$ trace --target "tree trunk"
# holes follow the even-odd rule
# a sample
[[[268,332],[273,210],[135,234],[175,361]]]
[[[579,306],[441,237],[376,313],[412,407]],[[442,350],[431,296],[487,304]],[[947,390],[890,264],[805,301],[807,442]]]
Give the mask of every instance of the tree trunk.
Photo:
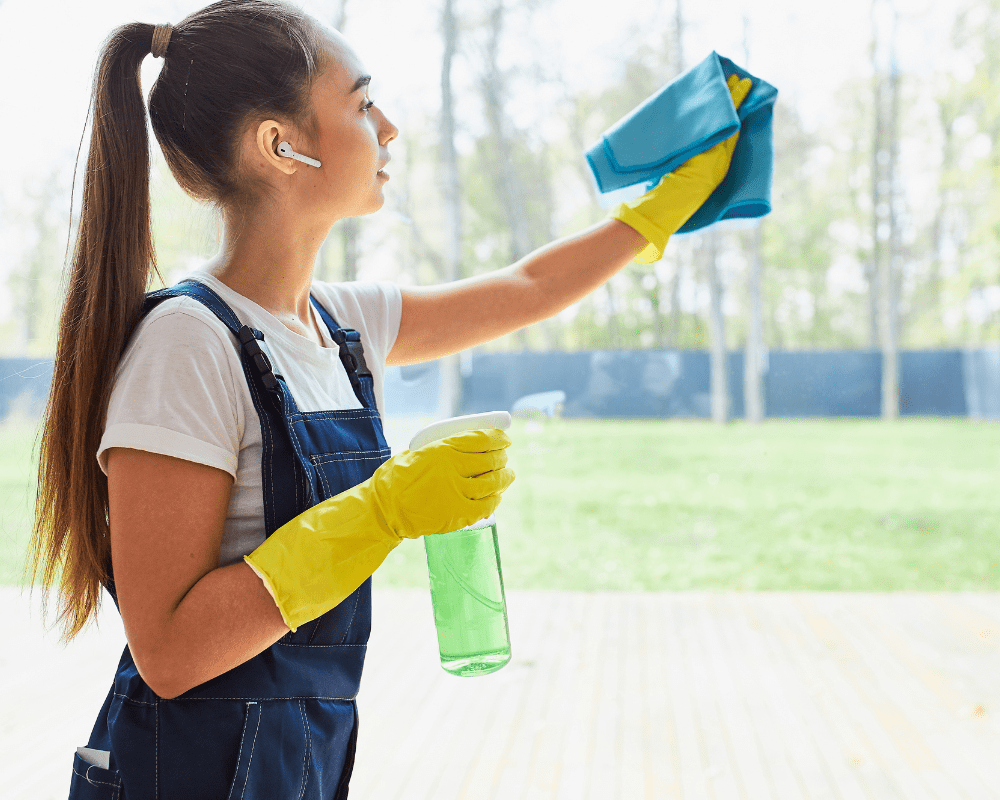
[[[608,315],[608,321],[607,326],[610,349],[620,349],[621,345],[621,334],[618,321],[617,310],[617,303],[612,280],[608,280],[604,286],[607,299]]]
[[[684,71],[684,58],[683,43],[684,21],[682,0],[676,0],[675,5],[675,48],[676,46],[675,60],[678,75]]]
[[[343,34],[343,29],[346,25],[347,11],[347,7],[349,0],[340,0],[339,7],[334,17],[334,28]]]
[[[952,192],[951,174],[955,164],[956,150],[952,126],[958,114],[942,99],[939,106],[942,140],[942,151],[941,174],[939,179],[938,202],[932,227],[932,248],[927,286],[927,308],[931,310],[940,321],[942,310],[941,290],[942,286],[942,272],[947,221]]]
[[[897,276],[900,272],[901,248],[898,214],[897,168],[898,154],[899,75],[895,50],[897,14],[892,0],[872,0],[873,39],[872,52],[875,92],[872,190],[873,206],[873,251],[871,277],[877,280],[877,303],[879,340],[882,356],[882,389],[881,408],[883,420],[895,420],[898,416],[898,323]]]
[[[649,297],[652,306],[653,322],[653,347],[656,349],[663,349],[665,345],[665,328],[663,316],[661,309],[662,295],[662,285],[655,267],[652,273],[654,281]]]
[[[509,126],[505,110],[506,93],[505,80],[498,63],[499,49],[503,33],[504,17],[504,0],[497,0],[490,14],[490,32],[487,49],[487,64],[482,83],[487,120],[497,147],[500,190],[501,199],[510,228],[512,243],[512,263],[531,252],[532,246],[529,223],[525,206],[523,188],[514,163],[512,148],[508,131]]]
[[[358,245],[359,223],[357,218],[349,217],[341,220],[341,229],[343,249],[343,280],[348,282],[357,280],[358,268]]]
[[[890,79],[890,152],[889,165],[890,206],[889,221],[890,229],[888,257],[884,259],[880,287],[883,303],[881,311],[884,329],[882,384],[882,419],[895,420],[899,414],[899,357],[898,353],[899,331],[899,277],[902,272],[901,232],[899,222],[899,202],[897,180],[899,144],[897,126],[899,107],[899,73],[894,57]]]
[[[333,249],[332,238],[328,235],[320,249],[315,270],[315,277],[322,281],[333,281],[332,270],[330,265],[331,255]]]
[[[747,337],[744,359],[744,400],[745,418],[748,423],[756,425],[762,423],[764,416],[764,403],[763,378],[765,353],[764,348],[762,297],[763,270],[761,256],[761,221],[755,226],[750,240],[751,244],[749,286],[749,313]],[[744,30],[744,51],[747,68],[750,60],[750,18],[744,14],[743,22]]]
[[[679,339],[681,314],[680,303],[680,288],[683,265],[682,255],[675,243],[673,258],[674,266],[674,273],[670,282],[670,319],[666,341],[666,347],[671,348],[677,348]]]
[[[881,107],[882,83],[881,76],[876,74],[874,78],[875,122],[871,169],[872,207],[871,220],[872,249],[870,258],[864,267],[869,290],[869,348],[878,349],[880,342],[879,316],[880,300],[880,267],[883,257],[881,218],[884,210],[882,168],[878,160],[884,152]]]
[[[462,226],[461,199],[457,152],[455,145],[455,134],[456,128],[453,90],[451,80],[452,65],[457,49],[458,29],[453,0],[444,0],[442,19],[443,49],[441,76],[441,137],[442,191],[445,208],[446,232],[445,281],[455,281],[461,277],[462,246]],[[462,379],[459,353],[440,359],[439,416],[450,417],[460,414],[462,402]]]
[[[343,266],[339,279],[345,281],[353,281],[357,279],[358,269],[358,242],[360,223],[357,218],[345,218],[338,224]],[[343,33],[347,23],[347,7],[349,0],[341,0],[333,18],[334,28]],[[321,250],[322,265],[324,273],[329,269],[325,262],[330,245],[329,236]]]
[[[680,293],[683,265],[683,259],[681,249],[681,243],[675,239],[673,249],[672,259],[674,266],[674,272],[670,282],[670,319],[668,332],[666,338],[666,346],[670,348],[676,348],[678,344],[681,315],[680,302]],[[684,21],[682,0],[675,0],[675,55],[674,59],[677,75],[681,74],[685,67],[683,44]]]
[[[765,353],[763,327],[762,292],[761,227],[759,223],[753,231],[751,243],[751,268],[749,284],[749,320],[744,361],[744,388],[745,418],[749,424],[758,424],[763,421],[765,411],[763,378]]]
[[[509,262],[514,263],[532,251],[530,226],[527,214],[523,187],[513,159],[513,151],[508,130],[509,125],[505,110],[506,93],[505,80],[498,61],[504,23],[504,0],[497,0],[489,13],[489,33],[486,50],[486,69],[481,79],[481,83],[488,125],[497,149],[497,171],[494,175],[494,185],[500,197],[511,235],[511,247]],[[527,349],[527,333],[523,329],[515,332],[515,338],[521,348]]]
[[[711,408],[712,420],[719,424],[727,424],[729,414],[727,356],[723,310],[723,288],[717,264],[719,233],[710,229],[704,236],[706,248],[706,266],[709,280],[710,298],[709,314],[711,345]]]

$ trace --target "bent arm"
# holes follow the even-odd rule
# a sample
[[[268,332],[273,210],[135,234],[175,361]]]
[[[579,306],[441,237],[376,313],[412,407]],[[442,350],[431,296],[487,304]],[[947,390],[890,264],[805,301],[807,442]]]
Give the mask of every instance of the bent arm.
[[[434,359],[482,344],[550,317],[581,299],[606,282],[631,261],[647,246],[647,240],[628,225],[616,219],[606,219],[589,228],[540,248],[509,267],[487,274],[436,286],[402,288],[402,313],[398,335],[386,361],[387,365],[405,365]]]
[[[218,567],[222,535],[233,479],[222,470],[167,456],[124,448],[108,450],[109,516],[112,558],[120,609],[131,653],[144,680],[160,697],[172,698],[251,659],[289,632],[274,601],[259,578],[245,562]]]

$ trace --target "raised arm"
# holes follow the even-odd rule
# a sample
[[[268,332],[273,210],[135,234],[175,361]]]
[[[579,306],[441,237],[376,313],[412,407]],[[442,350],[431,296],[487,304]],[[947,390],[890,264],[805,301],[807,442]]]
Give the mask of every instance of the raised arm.
[[[402,314],[399,333],[387,360],[389,365],[404,365],[433,359],[479,345],[552,316],[602,285],[640,253],[648,242],[643,236],[618,219],[607,219],[587,229],[544,246],[507,268],[446,284],[424,287],[403,287],[402,292]]]
[[[402,314],[399,333],[386,362],[391,366],[426,361],[474,347],[550,317],[592,292],[634,259],[647,264],[660,258],[667,241],[713,192],[726,176],[739,133],[687,161],[638,200],[618,205],[605,220],[585,230],[542,247],[511,266],[491,273],[432,287],[407,287],[402,290]],[[737,109],[751,89],[751,81],[731,76],[728,85]]]

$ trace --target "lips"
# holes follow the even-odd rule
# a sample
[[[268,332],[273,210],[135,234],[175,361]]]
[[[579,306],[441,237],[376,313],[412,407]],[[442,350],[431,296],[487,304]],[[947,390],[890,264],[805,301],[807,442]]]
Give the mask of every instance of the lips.
[[[385,166],[388,164],[391,159],[391,156],[388,156],[381,166],[377,173],[379,177],[387,178],[390,176],[384,170]]]

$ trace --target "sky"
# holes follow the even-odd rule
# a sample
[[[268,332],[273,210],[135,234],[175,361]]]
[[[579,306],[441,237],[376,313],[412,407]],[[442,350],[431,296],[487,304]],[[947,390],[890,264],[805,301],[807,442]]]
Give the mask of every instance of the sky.
[[[87,114],[93,71],[102,41],[117,26],[128,22],[175,23],[207,3],[167,0],[0,0],[0,67],[6,123],[0,127],[0,150],[8,155],[0,163],[0,322],[11,313],[7,274],[27,241],[12,211],[29,188],[59,169],[68,187]],[[820,127],[832,120],[831,95],[847,77],[868,75],[870,0],[838,0],[836,4],[803,3],[796,0],[683,0],[687,27],[684,49],[689,66],[716,50],[779,88],[779,102],[793,103],[809,127]],[[550,0],[546,8],[529,16],[513,14],[502,60],[513,66],[538,59],[580,90],[617,81],[622,51],[646,37],[656,42],[672,27],[676,0],[635,0],[615,4],[594,0]],[[405,136],[407,120],[436,113],[439,102],[439,0],[348,0],[348,20],[344,32],[373,76],[372,95]],[[942,63],[952,4],[923,0],[897,0],[901,15],[899,57],[902,68],[918,75],[943,70],[959,74],[972,68],[969,57]],[[545,112],[553,100],[542,91],[524,91],[512,99],[510,112],[517,124],[555,131],[553,115]],[[340,0],[301,0],[296,4],[328,24],[334,19]],[[147,95],[162,62],[149,56],[142,66],[143,96]],[[467,18],[483,13],[484,0],[457,0],[458,12]],[[470,87],[470,71],[459,61],[453,74],[459,93]],[[468,139],[481,123],[472,113],[459,121]],[[607,10],[627,10],[614,18]],[[79,209],[79,178],[74,207]]]

